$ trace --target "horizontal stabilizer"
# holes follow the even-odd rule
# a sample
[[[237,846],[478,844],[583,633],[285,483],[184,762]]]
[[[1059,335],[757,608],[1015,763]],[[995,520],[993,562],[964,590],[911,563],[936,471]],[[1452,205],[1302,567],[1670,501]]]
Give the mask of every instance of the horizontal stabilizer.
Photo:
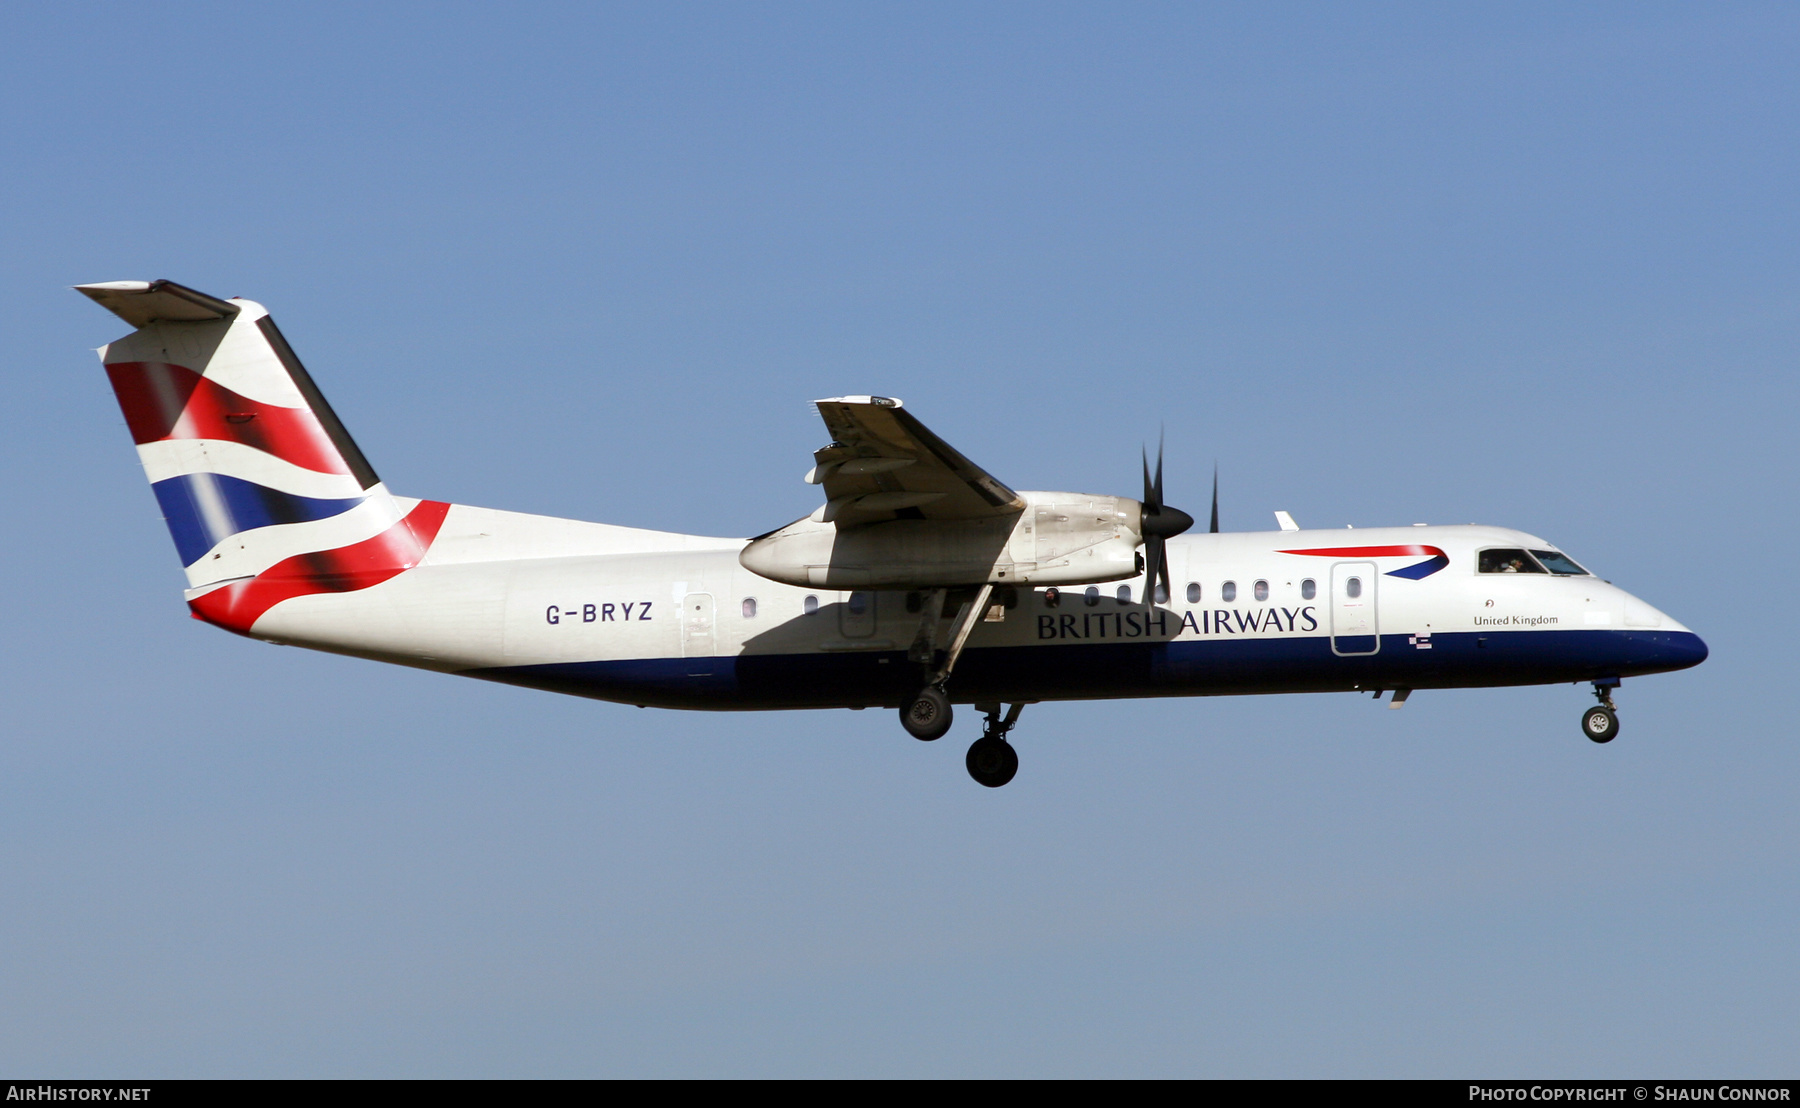
[[[238,314],[240,306],[166,280],[152,282],[120,281],[74,286],[76,290],[86,295],[133,326],[139,328],[156,321],[197,322],[230,318]]]

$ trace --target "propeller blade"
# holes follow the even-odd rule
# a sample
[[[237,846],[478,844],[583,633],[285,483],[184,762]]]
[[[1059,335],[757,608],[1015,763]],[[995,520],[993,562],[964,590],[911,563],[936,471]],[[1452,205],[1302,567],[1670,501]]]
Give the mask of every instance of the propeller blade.
[[[1154,603],[1167,603],[1173,595],[1168,559],[1165,551],[1163,556],[1159,561],[1160,595],[1156,590],[1156,586],[1152,584],[1151,598]]]
[[[1157,467],[1155,473],[1154,488],[1155,502],[1159,511],[1163,505],[1163,464],[1165,433],[1159,430],[1159,446]]]
[[[1218,469],[1216,462],[1215,465],[1211,510],[1210,533],[1219,533]]]
[[[1144,598],[1146,603],[1153,602],[1156,583],[1159,571],[1166,576],[1166,553],[1163,540],[1155,535],[1145,539],[1145,573]]]

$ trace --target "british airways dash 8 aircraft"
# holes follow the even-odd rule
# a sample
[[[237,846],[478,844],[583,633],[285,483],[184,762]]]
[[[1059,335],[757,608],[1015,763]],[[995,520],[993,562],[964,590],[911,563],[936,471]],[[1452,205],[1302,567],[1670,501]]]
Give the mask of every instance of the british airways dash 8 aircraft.
[[[262,307],[161,281],[90,284],[77,289],[137,329],[100,353],[186,572],[192,616],[247,637],[641,706],[700,709],[896,708],[908,733],[932,741],[950,729],[953,702],[973,704],[986,721],[965,762],[974,780],[994,788],[1010,781],[1019,762],[1007,738],[1026,704],[1069,699],[1343,691],[1388,692],[1396,709],[1416,689],[1590,682],[1598,702],[1581,715],[1586,736],[1604,744],[1619,731],[1611,693],[1625,677],[1694,667],[1708,655],[1701,638],[1646,603],[1598,578],[1541,538],[1501,527],[1457,526],[1306,532],[1281,512],[1278,532],[1218,533],[1215,477],[1211,533],[1186,535],[1194,519],[1163,502],[1160,448],[1154,477],[1145,458],[1143,498],[1013,490],[931,432],[895,399],[855,395],[816,402],[831,438],[807,475],[826,501],[809,515],[750,540],[677,534],[414,499],[387,490]]]

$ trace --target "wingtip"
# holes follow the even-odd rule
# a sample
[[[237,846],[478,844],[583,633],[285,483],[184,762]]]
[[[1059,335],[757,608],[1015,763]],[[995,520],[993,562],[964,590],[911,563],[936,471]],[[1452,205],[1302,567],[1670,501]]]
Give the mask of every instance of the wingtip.
[[[834,404],[870,405],[895,409],[904,408],[904,402],[898,398],[868,395],[853,395],[820,399],[814,401],[814,405]]]
[[[112,281],[94,283],[78,284],[70,287],[74,290],[89,295],[95,292],[148,292],[152,287],[154,282],[140,281]]]

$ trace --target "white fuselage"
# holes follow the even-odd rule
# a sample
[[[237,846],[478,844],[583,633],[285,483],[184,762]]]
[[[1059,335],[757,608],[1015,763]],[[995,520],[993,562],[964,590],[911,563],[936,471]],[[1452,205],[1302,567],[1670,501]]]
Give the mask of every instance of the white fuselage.
[[[1056,590],[1022,587],[975,626],[958,672],[956,700],[978,700],[1518,684],[1611,677],[1693,665],[1705,652],[1687,628],[1598,577],[1476,572],[1476,551],[1493,547],[1548,548],[1535,536],[1501,528],[1458,526],[1188,535],[1169,541],[1174,596],[1146,606],[1141,579]],[[250,631],[257,638],[636,703],[715,708],[892,704],[915,679],[904,653],[921,622],[904,592],[826,590],[772,582],[739,564],[745,540],[676,535],[455,506],[423,561],[407,573],[361,591],[296,597],[268,610]],[[1441,551],[1448,564],[1418,579],[1394,574],[1429,560],[1420,554],[1311,554],[1292,551],[1424,548]]]

